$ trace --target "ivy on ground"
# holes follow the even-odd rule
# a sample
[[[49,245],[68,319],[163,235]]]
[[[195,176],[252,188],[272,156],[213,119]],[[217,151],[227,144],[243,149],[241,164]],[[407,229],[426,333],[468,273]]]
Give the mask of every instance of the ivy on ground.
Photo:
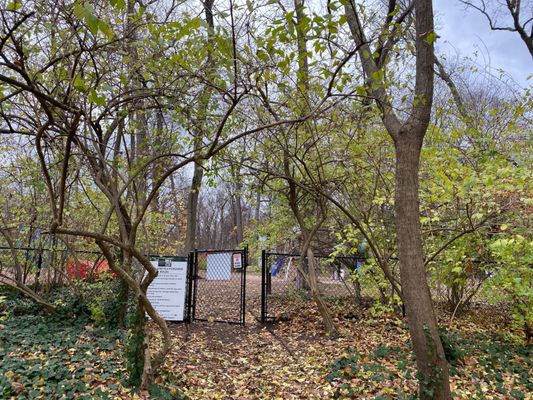
[[[530,347],[516,344],[498,336],[479,333],[466,337],[457,332],[450,334],[440,331],[449,365],[454,398],[485,399],[497,399],[501,398],[526,399],[529,393],[533,393],[533,384],[530,379],[530,373],[533,367]],[[326,380],[336,387],[334,397],[340,399],[348,399],[364,397],[373,392],[376,394],[375,399],[393,398],[398,399],[417,399],[411,388],[415,385],[416,368],[414,355],[408,347],[382,346],[377,348],[371,356],[362,360],[356,349],[346,352],[330,366]]]
[[[119,348],[124,334],[120,331],[113,331],[91,326],[85,318],[66,320],[39,315],[27,315],[9,319],[4,324],[4,329],[0,331],[0,357],[3,361],[0,365],[0,397],[7,398],[14,396],[18,398],[77,398],[82,399],[111,398],[113,394],[124,390],[117,377],[121,375],[123,368]]]
[[[95,318],[95,313],[80,302],[78,296],[66,296],[60,291],[51,295],[55,305],[62,311],[57,315],[49,315],[33,302],[6,290],[2,290],[2,303],[0,309],[0,398],[25,399],[143,399],[153,397],[163,399],[176,399],[181,398],[175,387],[169,389],[164,385],[152,385],[149,392],[137,392],[126,384],[130,381],[124,351],[128,336],[127,330],[109,326],[109,318]],[[101,290],[102,282],[87,288],[91,291]],[[97,322],[103,323],[100,327]]]

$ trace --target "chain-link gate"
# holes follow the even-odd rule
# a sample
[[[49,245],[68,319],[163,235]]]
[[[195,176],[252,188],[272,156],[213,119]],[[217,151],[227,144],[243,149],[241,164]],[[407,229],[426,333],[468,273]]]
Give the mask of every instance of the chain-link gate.
[[[191,253],[192,269],[192,275],[190,291],[193,291],[191,308],[192,320],[233,323],[238,324],[245,324],[246,292],[246,270],[248,262],[248,253],[246,248],[242,250],[218,250],[212,251],[204,250]]]

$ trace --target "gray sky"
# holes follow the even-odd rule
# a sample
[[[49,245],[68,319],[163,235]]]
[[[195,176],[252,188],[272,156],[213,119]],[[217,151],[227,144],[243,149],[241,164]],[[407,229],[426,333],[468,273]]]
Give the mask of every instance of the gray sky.
[[[469,56],[473,56],[474,51],[478,53],[476,60],[481,66],[490,65],[495,75],[499,75],[496,70],[500,68],[504,70],[522,87],[533,86],[533,78],[527,79],[528,75],[533,75],[533,61],[525,45],[521,40],[517,32],[499,31],[491,31],[485,17],[475,10],[467,9],[457,0],[434,0],[434,7],[437,31],[440,37],[438,41],[438,52],[447,54],[450,60]]]

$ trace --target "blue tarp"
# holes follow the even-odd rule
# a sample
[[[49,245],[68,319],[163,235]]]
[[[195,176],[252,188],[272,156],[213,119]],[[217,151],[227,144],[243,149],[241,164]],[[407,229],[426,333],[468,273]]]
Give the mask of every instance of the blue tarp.
[[[274,262],[274,263],[271,270],[271,274],[272,276],[276,276],[279,272],[280,271],[282,266],[284,265],[285,257],[281,256]]]

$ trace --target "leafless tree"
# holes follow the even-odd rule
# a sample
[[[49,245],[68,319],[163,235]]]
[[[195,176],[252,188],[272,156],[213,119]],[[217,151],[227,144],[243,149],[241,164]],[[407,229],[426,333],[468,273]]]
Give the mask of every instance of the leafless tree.
[[[533,2],[530,0],[476,0],[472,1],[468,0],[460,0],[461,3],[468,7],[476,10],[484,16],[489,24],[491,30],[499,31],[517,32],[526,46],[533,59]]]

